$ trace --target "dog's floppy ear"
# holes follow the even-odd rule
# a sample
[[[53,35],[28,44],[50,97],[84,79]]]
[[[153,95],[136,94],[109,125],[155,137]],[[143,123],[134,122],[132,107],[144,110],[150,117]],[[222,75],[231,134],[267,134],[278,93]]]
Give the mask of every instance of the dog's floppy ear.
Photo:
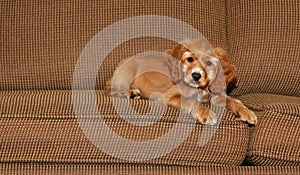
[[[169,50],[165,50],[165,53],[169,55],[173,55],[173,50],[171,49],[167,49]]]
[[[213,48],[216,54],[220,61],[221,66],[222,66],[225,78],[227,88],[227,92],[230,93],[236,86],[236,79],[237,81],[236,74],[236,67],[232,64],[230,62],[228,54],[223,48],[219,47],[213,46]]]
[[[174,49],[170,49],[165,51],[165,52],[167,55],[166,60],[166,64],[169,70],[170,74],[171,77],[174,82],[177,83],[182,79],[183,75],[181,68],[181,57],[179,53],[178,54],[178,49],[177,47]]]

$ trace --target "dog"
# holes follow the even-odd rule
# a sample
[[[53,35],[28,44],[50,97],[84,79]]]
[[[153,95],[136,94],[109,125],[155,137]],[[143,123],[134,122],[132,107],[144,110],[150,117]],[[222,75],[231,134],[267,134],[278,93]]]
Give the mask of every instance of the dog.
[[[224,106],[236,115],[236,119],[253,125],[257,123],[257,118],[254,112],[248,109],[242,102],[227,95],[225,91],[227,86],[231,83],[236,80],[236,69],[234,65],[230,63],[228,55],[226,51],[220,47],[214,46],[201,39],[196,40],[189,40],[181,42],[174,48],[166,51],[163,55],[155,54],[143,55],[128,58],[122,61],[117,67],[112,76],[106,83],[106,94],[119,97],[151,99],[158,101],[185,111],[189,113],[202,124],[207,124],[214,125],[217,121],[216,115],[207,107],[202,104],[206,103],[210,103],[215,105]]]

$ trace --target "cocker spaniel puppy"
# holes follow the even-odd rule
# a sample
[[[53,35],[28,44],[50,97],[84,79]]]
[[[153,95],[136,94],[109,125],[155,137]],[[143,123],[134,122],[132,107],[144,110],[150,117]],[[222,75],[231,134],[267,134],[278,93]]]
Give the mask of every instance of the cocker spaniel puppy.
[[[257,120],[256,114],[243,105],[241,101],[228,96],[225,91],[228,84],[235,80],[236,76],[236,68],[230,62],[227,52],[220,47],[212,46],[202,39],[185,41],[180,43],[173,49],[165,51],[166,54],[148,54],[128,58],[122,61],[117,67],[112,77],[107,82],[106,93],[113,96],[152,99],[159,101],[166,104],[188,112],[202,124],[216,124],[217,120],[215,114],[202,104],[209,102],[214,105],[225,106],[228,110],[233,112],[238,120],[244,121],[250,124],[256,124]]]

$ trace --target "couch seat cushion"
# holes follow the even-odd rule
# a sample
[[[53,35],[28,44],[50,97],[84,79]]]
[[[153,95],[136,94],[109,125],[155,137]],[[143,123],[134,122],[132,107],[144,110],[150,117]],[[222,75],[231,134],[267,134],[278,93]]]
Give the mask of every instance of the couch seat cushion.
[[[72,91],[1,91],[0,94],[0,161],[3,162],[66,162],[79,163],[136,163],[136,161],[116,158],[106,153],[93,144],[81,128],[82,123],[95,122],[102,116],[108,127],[120,136],[130,140],[139,140],[148,141],[154,140],[169,132],[177,121],[179,111],[173,107],[168,107],[162,118],[153,124],[148,126],[137,126],[129,123],[120,117],[113,106],[113,101],[118,104],[128,100],[131,105],[138,113],[142,113],[148,110],[149,106],[155,103],[147,100],[132,100],[108,97],[101,91],[76,91],[77,95],[84,97],[88,97],[93,93],[97,103],[99,111],[97,115],[90,113],[82,113],[76,118],[73,108],[72,101]],[[188,119],[182,121],[178,124],[184,128],[188,126],[194,126],[194,128],[186,139],[176,148],[169,153],[155,159],[139,161],[138,163],[176,165],[238,165],[242,163],[246,155],[249,138],[249,128],[247,124],[236,121],[231,113],[226,111],[218,128],[215,133],[205,146],[201,146],[198,144],[200,136],[204,129],[203,125],[195,124]],[[113,150],[117,153],[124,154],[132,148],[128,147],[121,150]],[[155,114],[144,118],[143,122],[152,122]],[[88,102],[82,104],[88,109],[92,104]],[[132,118],[139,117],[132,115],[126,115]],[[160,146],[152,149],[162,149]],[[92,127],[89,130],[98,129]],[[132,159],[129,154],[129,159]],[[186,115],[187,118],[191,117]]]
[[[239,97],[246,105],[257,110],[259,121],[252,134],[252,138],[250,142],[248,157],[249,161],[257,165],[300,165],[300,102],[300,97],[283,96],[279,95],[263,94],[248,94],[243,96]]]
[[[54,164],[44,163],[20,163],[11,163],[9,164],[0,164],[1,172],[3,174],[19,174],[21,172],[27,175],[46,174],[66,174],[70,175],[77,174],[82,174],[86,175],[95,174],[115,174],[120,175],[127,174],[142,175],[146,174],[157,175],[177,175],[194,174],[217,175],[268,175],[272,174],[289,175],[295,175],[300,173],[300,167],[294,166],[188,166],[166,165],[140,164],[64,164],[58,163]]]

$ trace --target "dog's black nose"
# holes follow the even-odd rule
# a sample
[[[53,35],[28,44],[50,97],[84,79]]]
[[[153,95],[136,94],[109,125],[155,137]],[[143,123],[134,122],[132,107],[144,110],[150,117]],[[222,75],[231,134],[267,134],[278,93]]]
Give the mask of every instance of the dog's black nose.
[[[201,78],[201,74],[199,73],[194,73],[196,72],[192,73],[192,76],[195,81],[197,81]]]

